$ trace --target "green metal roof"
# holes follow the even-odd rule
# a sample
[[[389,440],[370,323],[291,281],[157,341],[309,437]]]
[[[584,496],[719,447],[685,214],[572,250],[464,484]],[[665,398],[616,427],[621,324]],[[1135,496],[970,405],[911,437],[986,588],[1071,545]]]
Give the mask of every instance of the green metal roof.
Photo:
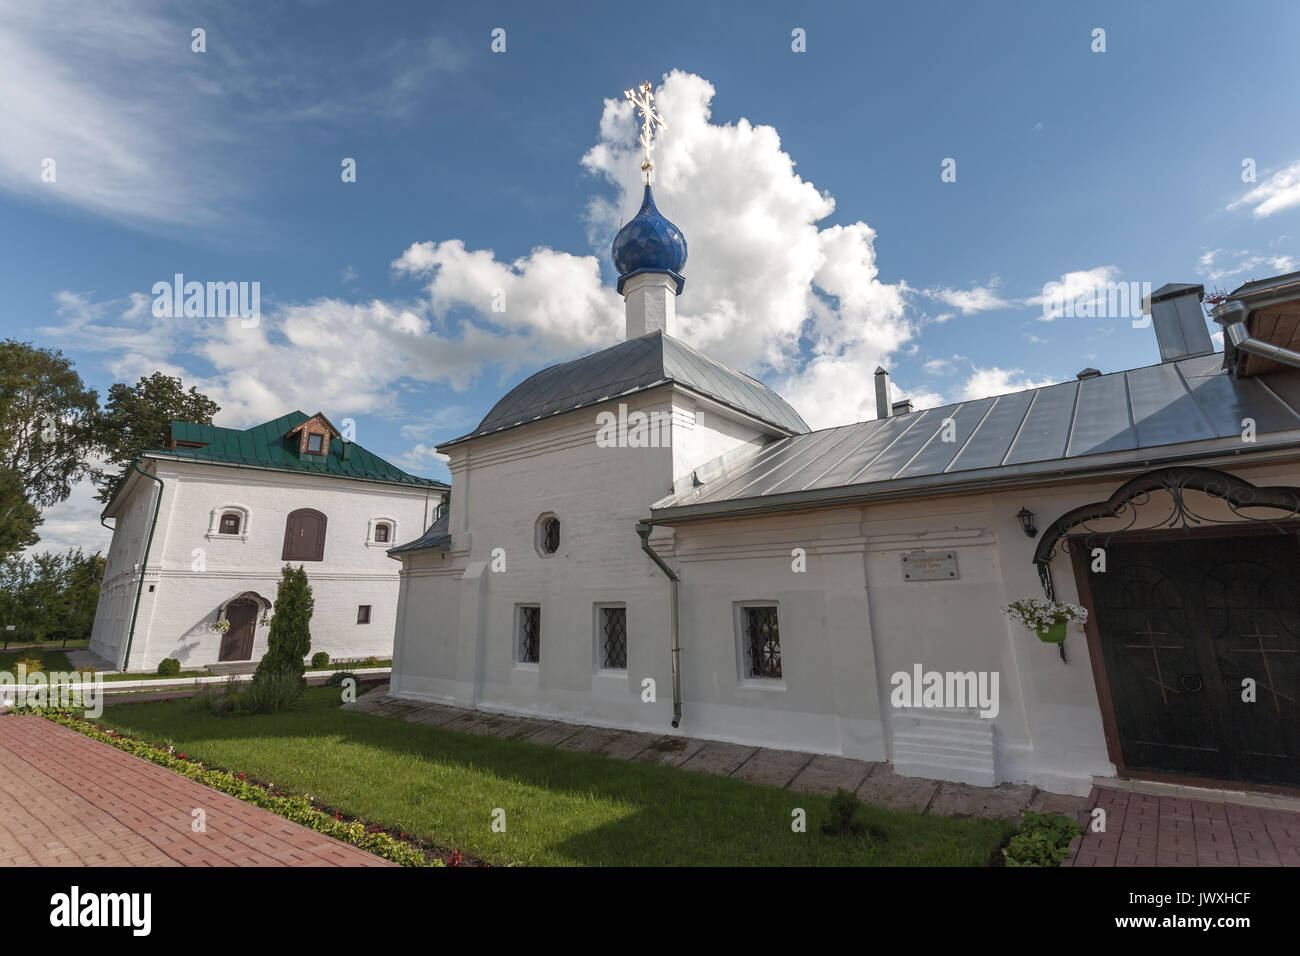
[[[203,447],[182,447],[145,451],[144,456],[168,456],[202,462],[241,465],[442,489],[448,489],[448,485],[439,481],[410,475],[355,443],[346,443],[340,438],[331,439],[328,455],[299,455],[297,440],[285,442],[286,433],[314,416],[295,411],[278,418],[243,430],[179,421],[172,421],[171,434],[173,442],[201,443]],[[345,444],[349,445],[346,460],[343,455]]]

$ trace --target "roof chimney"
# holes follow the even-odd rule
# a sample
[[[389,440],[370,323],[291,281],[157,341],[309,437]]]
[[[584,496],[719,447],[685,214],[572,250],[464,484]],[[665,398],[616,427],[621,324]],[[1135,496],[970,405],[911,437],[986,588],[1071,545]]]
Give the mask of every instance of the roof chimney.
[[[891,418],[891,406],[889,396],[889,373],[882,367],[878,366],[875,372],[875,382],[877,419]]]
[[[1075,374],[1078,380],[1082,380],[1095,377],[1099,377],[1102,373],[1097,369],[1091,367],[1087,367]]]
[[[1152,316],[1162,362],[1168,362],[1213,353],[1213,346],[1200,304],[1204,296],[1204,286],[1197,284],[1170,283],[1153,292],[1143,304],[1143,312]]]
[[[913,410],[913,405],[911,399],[907,399],[892,403],[891,409],[894,416],[910,414]]]

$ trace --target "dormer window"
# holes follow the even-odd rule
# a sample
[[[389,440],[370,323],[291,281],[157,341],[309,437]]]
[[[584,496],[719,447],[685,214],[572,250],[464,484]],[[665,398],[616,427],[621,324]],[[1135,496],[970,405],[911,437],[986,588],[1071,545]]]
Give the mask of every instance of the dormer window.
[[[219,533],[225,535],[239,535],[241,527],[241,517],[238,513],[232,512],[226,512],[221,517],[219,527]]]
[[[324,435],[317,432],[312,432],[307,435],[306,450],[308,453],[320,455],[324,454]]]

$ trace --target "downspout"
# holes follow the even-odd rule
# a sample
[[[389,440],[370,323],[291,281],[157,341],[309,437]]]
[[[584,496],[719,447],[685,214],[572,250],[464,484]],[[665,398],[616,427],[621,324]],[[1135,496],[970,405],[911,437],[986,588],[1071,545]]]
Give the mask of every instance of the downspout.
[[[138,466],[138,457],[132,464],[132,468],[144,477],[156,482],[159,486],[148,537],[140,565],[139,578],[128,636],[120,669],[125,672],[133,640],[146,568],[150,549],[160,508],[163,489],[163,483],[161,479],[142,470]]]
[[[1245,320],[1253,311],[1240,301],[1232,300],[1220,304],[1211,311],[1212,318],[1224,328],[1225,339],[1236,349],[1284,364],[1300,368],[1300,353],[1251,336],[1245,324]],[[1295,295],[1291,295],[1280,301],[1291,301]],[[1265,302],[1257,304],[1257,308],[1271,303]]]
[[[680,680],[679,605],[679,577],[650,545],[648,540],[653,527],[652,521],[638,522],[636,530],[641,540],[641,548],[663,572],[670,580],[671,603],[670,608],[670,635],[673,699],[673,717],[671,723],[672,728],[679,728],[682,714]]]

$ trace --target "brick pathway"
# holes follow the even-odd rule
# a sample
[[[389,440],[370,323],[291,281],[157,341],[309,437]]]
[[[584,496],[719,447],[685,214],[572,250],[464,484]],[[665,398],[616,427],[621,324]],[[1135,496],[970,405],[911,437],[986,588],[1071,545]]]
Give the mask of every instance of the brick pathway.
[[[221,865],[384,866],[390,862],[294,823],[248,803],[198,784],[171,771],[34,715],[0,716],[0,866],[80,865],[93,866],[217,866]],[[192,832],[193,809],[204,809],[206,832]]]
[[[1066,866],[1300,866],[1300,811],[1135,792],[1094,787],[1087,808],[1101,807],[1106,812],[1104,833],[1089,832],[1073,841]]]

